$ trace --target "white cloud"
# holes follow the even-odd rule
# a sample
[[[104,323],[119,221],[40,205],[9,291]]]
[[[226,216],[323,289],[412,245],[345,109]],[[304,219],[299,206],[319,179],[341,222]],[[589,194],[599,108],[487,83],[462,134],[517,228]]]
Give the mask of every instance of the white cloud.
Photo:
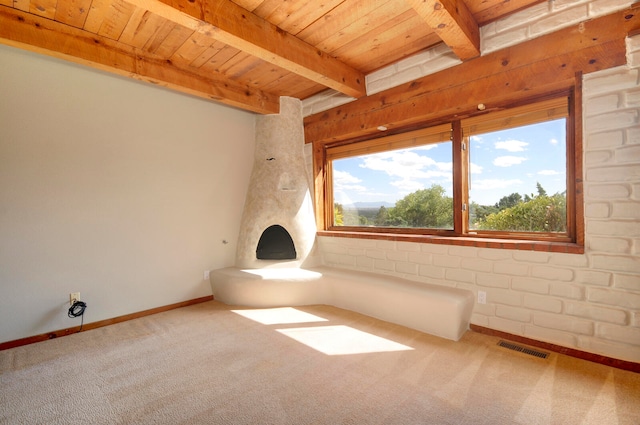
[[[401,176],[416,175],[415,173],[422,173],[424,169],[435,166],[436,162],[431,157],[419,155],[414,152],[406,151],[385,152],[366,156],[363,162],[360,166],[364,168],[385,172],[391,176]]]
[[[518,179],[481,179],[477,180],[472,180],[472,190],[489,190],[502,189],[522,184],[522,181]]]
[[[451,174],[452,166],[452,162],[437,162],[428,156],[420,155],[412,151],[406,150],[386,152],[365,156],[361,167],[378,171],[382,171],[386,173],[390,176],[399,177],[407,179],[441,177],[443,177]]]
[[[542,170],[537,173],[537,174],[542,175],[559,175],[564,173],[558,171],[552,170]]]
[[[361,191],[359,192],[366,191],[366,187],[359,184],[362,180],[354,176],[347,172],[338,170],[333,170],[333,178],[334,186],[336,191],[350,190]]]
[[[557,145],[559,143],[557,139],[553,138],[549,140],[549,143],[553,145]]]
[[[472,162],[470,164],[470,173],[473,174],[481,174],[483,170],[483,167]]]
[[[415,147],[412,148],[413,151],[428,151],[438,147],[438,144],[430,144],[426,145],[423,145]]]
[[[527,160],[528,159],[524,157],[510,156],[500,156],[502,157],[498,157],[493,160],[493,164],[496,166],[503,167],[508,167],[521,164],[523,162]]]
[[[408,189],[407,193],[425,187],[425,180],[452,181],[452,162],[438,162],[427,156],[417,154],[412,150],[399,150],[401,151],[385,152],[369,155],[363,158],[363,162],[360,167],[378,171],[382,171],[391,177],[397,178],[398,180],[390,183],[404,191]]]
[[[425,188],[423,183],[413,180],[404,179],[400,180],[389,183],[397,188],[400,195],[405,195]]]
[[[505,141],[501,141],[495,142],[494,146],[496,149],[500,149],[505,150],[509,152],[519,152],[524,151],[528,143],[526,142],[515,140],[507,140]]]

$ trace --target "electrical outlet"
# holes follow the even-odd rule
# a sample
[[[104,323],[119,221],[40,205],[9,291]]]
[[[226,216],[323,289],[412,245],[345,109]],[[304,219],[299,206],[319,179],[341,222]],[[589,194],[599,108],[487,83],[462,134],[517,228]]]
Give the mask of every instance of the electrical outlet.
[[[80,301],[80,292],[74,292],[69,294],[70,300],[70,305],[73,305],[75,302]]]
[[[477,300],[478,304],[486,304],[487,299],[487,295],[485,291],[478,291],[477,296]]]
[[[209,281],[210,277],[210,272],[209,270],[205,270],[203,274],[203,279],[207,281]]]

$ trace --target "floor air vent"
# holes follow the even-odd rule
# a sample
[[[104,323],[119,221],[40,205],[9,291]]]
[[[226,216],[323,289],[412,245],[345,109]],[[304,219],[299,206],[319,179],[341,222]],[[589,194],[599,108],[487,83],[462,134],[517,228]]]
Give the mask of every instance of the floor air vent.
[[[512,343],[502,340],[498,342],[499,346],[515,351],[521,352],[525,354],[531,355],[540,358],[545,359],[550,355],[547,353],[528,348]]]

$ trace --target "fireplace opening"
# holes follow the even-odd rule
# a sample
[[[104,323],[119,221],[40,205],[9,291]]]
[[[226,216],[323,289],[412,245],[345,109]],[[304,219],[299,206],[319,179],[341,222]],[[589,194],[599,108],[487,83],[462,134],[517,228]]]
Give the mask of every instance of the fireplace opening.
[[[259,240],[256,251],[256,255],[257,259],[274,260],[296,259],[296,250],[292,238],[286,229],[279,225],[272,225],[263,232]]]

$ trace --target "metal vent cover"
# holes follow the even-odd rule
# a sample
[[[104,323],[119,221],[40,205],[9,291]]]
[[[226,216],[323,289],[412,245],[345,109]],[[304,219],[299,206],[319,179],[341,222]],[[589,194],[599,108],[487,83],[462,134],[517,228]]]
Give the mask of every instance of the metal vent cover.
[[[549,356],[549,353],[544,352],[529,348],[516,344],[502,340],[497,343],[497,345],[511,350],[521,352],[533,356],[540,358],[545,359]]]

